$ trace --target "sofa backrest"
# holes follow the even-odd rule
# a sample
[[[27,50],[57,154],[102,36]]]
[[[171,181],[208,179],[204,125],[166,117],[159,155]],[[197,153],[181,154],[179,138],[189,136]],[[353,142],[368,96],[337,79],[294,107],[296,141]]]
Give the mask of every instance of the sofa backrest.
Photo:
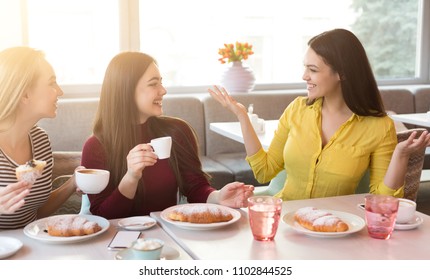
[[[415,108],[415,112],[418,113],[424,113],[429,111],[430,109],[430,86],[419,86],[421,87],[412,88],[411,90],[414,96]]]
[[[98,104],[98,98],[84,99],[60,99],[58,102],[57,117],[52,119],[43,119],[39,121],[38,125],[47,131],[50,139],[53,151],[82,151],[83,144],[92,133],[92,127]]]
[[[47,131],[50,138],[52,147],[54,151],[82,151],[83,144],[92,133],[93,122],[98,106],[98,98],[90,99],[60,99],[58,102],[57,116],[53,119],[43,119],[39,121],[38,125]],[[205,154],[205,138],[203,104],[197,97],[183,96],[165,96],[163,102],[164,114],[170,116],[178,117],[185,120],[195,129],[198,139],[201,153]]]
[[[411,91],[407,89],[393,88],[381,88],[380,91],[381,96],[384,106],[387,111],[393,111],[398,114],[414,113],[415,109],[414,96]]]
[[[214,99],[210,96],[206,96],[203,100],[205,119],[206,143],[206,155],[209,156],[221,153],[245,152],[244,145],[233,140],[228,139],[210,130],[210,123],[215,122],[236,122],[237,120],[236,116],[221,105]],[[278,119],[282,114],[286,108],[293,100],[299,96],[305,96],[307,93],[297,92],[298,93],[284,94],[255,94],[251,93],[247,94],[231,94],[235,99],[246,107],[253,103],[254,113],[265,120]]]
[[[174,96],[166,95],[163,100],[163,107],[164,115],[168,116],[177,117],[182,119],[188,122],[194,129],[197,135],[199,146],[199,150],[201,155],[205,155],[205,125],[204,118],[203,105],[200,99],[196,97],[188,96]]]
[[[188,122],[195,130],[198,138],[201,155],[212,155],[220,153],[245,152],[243,145],[213,132],[208,128],[211,122],[237,121],[236,117],[210,96],[206,95],[202,97],[183,95],[166,95],[163,100],[164,114],[170,116],[178,117]],[[93,121],[97,110],[98,98],[83,98],[79,99],[59,99],[57,117],[53,119],[42,119],[38,124],[45,129],[50,137],[52,146],[54,151],[81,151],[83,145],[92,132]],[[380,92],[386,109],[399,113],[428,112],[430,105],[430,87],[419,87],[413,90],[402,88],[382,88]],[[266,120],[279,118],[289,103],[299,96],[305,96],[307,92],[301,91],[289,93],[258,93],[238,94],[232,95],[247,108],[250,104],[254,104],[254,112]]]

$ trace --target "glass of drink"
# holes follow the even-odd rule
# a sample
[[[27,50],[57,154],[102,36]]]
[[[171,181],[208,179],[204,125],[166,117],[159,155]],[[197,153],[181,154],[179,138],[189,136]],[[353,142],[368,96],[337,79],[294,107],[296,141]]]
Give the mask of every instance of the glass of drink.
[[[382,239],[389,239],[393,231],[399,206],[399,202],[398,198],[386,195],[375,195],[371,194],[365,196],[365,211],[366,209],[365,217],[368,231],[369,235],[373,238]]]
[[[282,199],[270,196],[253,196],[248,199],[248,211],[249,219],[251,230],[255,240],[262,241],[273,241],[276,234],[280,218],[282,207]]]

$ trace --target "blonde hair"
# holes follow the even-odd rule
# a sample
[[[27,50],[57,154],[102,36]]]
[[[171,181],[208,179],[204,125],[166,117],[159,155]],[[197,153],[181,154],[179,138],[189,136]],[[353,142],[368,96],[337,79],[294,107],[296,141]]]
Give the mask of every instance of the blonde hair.
[[[26,90],[30,89],[36,82],[39,76],[41,62],[45,60],[44,53],[38,50],[27,47],[12,47],[4,50],[0,52],[0,123],[4,124],[11,125],[15,122],[17,110],[21,97],[25,94]],[[5,129],[3,125],[1,129]]]

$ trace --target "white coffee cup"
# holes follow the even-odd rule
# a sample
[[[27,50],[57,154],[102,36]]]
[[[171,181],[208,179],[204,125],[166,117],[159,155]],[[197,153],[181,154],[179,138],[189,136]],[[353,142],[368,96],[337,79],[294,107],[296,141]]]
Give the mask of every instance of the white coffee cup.
[[[150,143],[154,151],[157,155],[159,159],[165,159],[170,157],[172,142],[172,138],[169,136],[165,136],[167,137],[162,137],[154,139],[152,139]]]
[[[400,198],[399,201],[399,206],[396,221],[396,223],[401,224],[409,223],[410,222],[414,220],[416,209],[416,203],[413,201],[408,199]]]
[[[94,169],[80,169],[75,171],[75,181],[80,190],[86,194],[97,194],[105,189],[109,181],[110,173],[108,170]]]

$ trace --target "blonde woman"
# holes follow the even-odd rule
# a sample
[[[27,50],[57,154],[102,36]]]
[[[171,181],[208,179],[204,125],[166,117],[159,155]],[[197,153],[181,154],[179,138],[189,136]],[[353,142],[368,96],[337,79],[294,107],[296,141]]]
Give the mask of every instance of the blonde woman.
[[[23,227],[33,221],[51,214],[76,191],[76,187],[73,178],[51,193],[51,182],[53,162],[51,146],[46,132],[35,124],[42,118],[54,118],[56,114],[58,97],[64,94],[57,83],[54,71],[50,64],[46,61],[42,52],[26,47],[15,47],[0,51],[0,229],[10,229]],[[23,181],[18,182],[15,173],[16,168],[32,159],[45,160],[47,164],[42,174],[33,185]]]

